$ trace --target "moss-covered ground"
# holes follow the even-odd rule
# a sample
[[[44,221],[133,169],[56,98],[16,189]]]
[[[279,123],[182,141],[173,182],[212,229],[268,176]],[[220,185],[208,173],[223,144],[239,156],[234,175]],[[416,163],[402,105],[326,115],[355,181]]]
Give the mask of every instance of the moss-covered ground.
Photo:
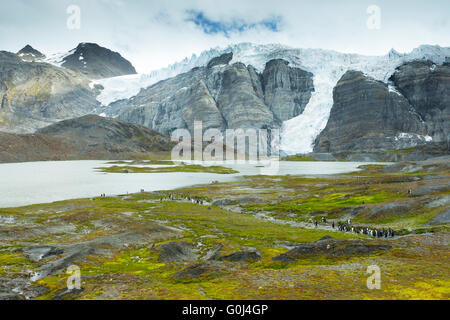
[[[26,248],[42,245],[51,245],[70,250],[86,244],[94,248],[90,253],[72,257],[70,263],[80,267],[83,291],[62,296],[63,299],[450,299],[450,261],[448,224],[429,224],[432,220],[449,208],[444,200],[450,195],[449,190],[436,190],[424,195],[414,195],[407,191],[448,182],[449,172],[432,172],[433,179],[423,179],[431,173],[420,174],[383,173],[382,168],[371,166],[362,172],[332,177],[308,178],[297,176],[261,176],[247,177],[239,182],[219,183],[170,191],[74,200],[16,208],[0,209],[0,232],[0,279],[29,279],[31,275],[65,255],[58,255],[39,261],[31,260],[26,254]],[[361,239],[369,243],[376,241],[391,245],[392,249],[374,254],[341,256],[310,255],[289,264],[271,260],[298,244],[316,241],[327,235],[339,239]],[[180,271],[202,261],[206,254],[218,246],[222,248],[219,254],[226,255],[251,248],[259,250],[262,257],[260,261],[245,262],[207,261],[207,271],[197,277],[179,278]],[[405,236],[379,240],[361,234],[338,232],[329,228],[330,221],[340,222],[351,218],[355,225],[394,229]],[[194,244],[197,260],[172,263],[160,261],[159,245],[173,241],[183,241]],[[68,274],[61,268],[32,283],[30,288],[45,288],[33,299],[52,299],[65,289]],[[375,264],[381,268],[381,289],[370,290],[367,286],[367,267]],[[322,216],[327,219],[327,224],[321,224],[316,228],[309,224],[310,219],[321,221]],[[258,212],[277,219],[276,223],[260,218]],[[187,197],[202,200],[203,204],[192,203]]]
[[[97,168],[100,172],[111,173],[157,173],[180,172],[201,172],[205,173],[228,174],[233,174],[238,172],[232,169],[226,167],[218,166],[207,166],[188,164],[182,164],[174,166],[160,167],[146,167],[141,165],[154,165],[154,162],[150,163],[145,162],[143,163],[139,163],[140,166],[130,165],[115,165],[107,167],[103,167]],[[167,162],[162,161],[157,163],[158,164],[168,165]]]

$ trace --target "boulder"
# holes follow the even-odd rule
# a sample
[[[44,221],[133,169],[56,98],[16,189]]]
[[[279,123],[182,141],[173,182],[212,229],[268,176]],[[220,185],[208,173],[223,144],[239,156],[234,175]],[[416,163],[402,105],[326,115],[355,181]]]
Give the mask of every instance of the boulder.
[[[318,241],[311,243],[302,244],[287,252],[273,258],[274,261],[280,261],[286,263],[290,263],[295,261],[304,257],[320,255],[338,256],[347,255],[367,255],[382,251],[389,250],[393,247],[389,245],[368,243],[361,240],[337,240],[330,239],[326,240]]]
[[[159,262],[175,262],[194,261],[199,257],[194,253],[194,248],[193,244],[185,242],[170,242],[161,245],[157,247],[160,252],[158,259]]]
[[[238,252],[225,256],[220,257],[219,260],[234,262],[251,262],[258,261],[262,259],[262,257],[259,251],[257,250],[248,250],[246,251],[242,251]]]

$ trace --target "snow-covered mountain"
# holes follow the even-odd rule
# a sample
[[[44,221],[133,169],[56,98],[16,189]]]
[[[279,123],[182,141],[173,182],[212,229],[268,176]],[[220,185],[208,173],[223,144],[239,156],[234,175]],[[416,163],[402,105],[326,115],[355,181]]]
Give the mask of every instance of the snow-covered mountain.
[[[59,67],[63,67],[85,75],[90,79],[100,79],[132,74],[136,74],[136,70],[129,61],[124,58],[118,53],[93,43],[80,43],[77,47],[65,53],[60,53],[52,55],[44,60],[43,61]]]
[[[333,102],[333,89],[340,78],[349,70],[357,70],[377,80],[387,82],[398,66],[409,61],[420,59],[430,60],[437,64],[442,64],[450,55],[450,48],[437,46],[425,45],[419,47],[408,53],[399,53],[394,50],[383,56],[366,56],[355,54],[341,53],[334,51],[319,49],[308,49],[294,48],[277,44],[259,45],[248,43],[243,43],[221,48],[216,48],[203,52],[198,56],[194,55],[170,66],[150,73],[103,79],[92,82],[91,87],[98,83],[105,88],[97,98],[105,106],[115,101],[135,96],[139,91],[159,81],[188,71],[195,67],[205,66],[211,59],[228,52],[233,52],[233,59],[230,63],[239,62],[254,66],[260,73],[264,68],[266,63],[273,59],[283,59],[289,62],[291,67],[297,67],[313,73],[315,91],[302,114],[283,123],[281,149],[289,154],[312,152],[313,142],[326,125],[328,120]]]

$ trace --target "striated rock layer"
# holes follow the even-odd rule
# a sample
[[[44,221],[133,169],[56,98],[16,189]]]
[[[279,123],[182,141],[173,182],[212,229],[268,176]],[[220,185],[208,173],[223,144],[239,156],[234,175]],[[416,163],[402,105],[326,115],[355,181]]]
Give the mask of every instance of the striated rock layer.
[[[432,136],[434,141],[438,142],[448,140],[450,133],[450,64],[437,65],[430,61],[414,61],[409,63],[404,64],[398,68],[391,78],[398,90],[409,102],[425,121],[428,135]]]
[[[0,50],[0,131],[23,133],[34,132],[35,129],[46,126],[59,120],[82,116],[92,112],[99,104],[94,90],[89,87],[89,80],[83,76],[70,70],[56,67],[46,63],[24,61],[15,54]]]
[[[188,72],[160,82],[146,89],[142,89],[139,94],[128,100],[122,100],[101,110],[110,116],[117,116],[123,120],[147,126],[167,135],[176,129],[186,128],[192,131],[194,121],[202,121],[204,130],[211,128],[223,129],[252,128],[279,128],[283,121],[296,116],[302,113],[314,90],[313,83],[313,74],[298,68],[291,68],[287,61],[279,59],[269,61],[262,75],[252,66],[241,63],[228,64],[232,56],[226,53],[225,55],[214,59],[205,67],[195,68]]]
[[[379,150],[387,150],[414,147],[432,141],[436,142],[447,141],[450,134],[450,67],[445,64],[439,66],[429,61],[412,61],[399,66],[390,79],[390,85],[377,81],[357,71],[348,71],[340,80],[334,89],[333,94],[334,102],[327,125],[316,141],[314,152],[329,152]]]

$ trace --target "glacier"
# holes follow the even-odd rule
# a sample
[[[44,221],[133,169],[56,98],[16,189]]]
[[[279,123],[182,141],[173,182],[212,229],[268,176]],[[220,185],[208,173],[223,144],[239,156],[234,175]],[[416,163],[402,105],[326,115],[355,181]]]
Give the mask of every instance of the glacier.
[[[48,63],[58,67],[62,67],[63,62],[64,64],[64,59],[68,56],[74,53],[76,49],[73,49],[67,52],[61,52],[53,54],[48,57],[47,57],[41,61],[47,63]]]
[[[278,44],[259,45],[250,43],[241,43],[222,48],[218,47],[203,52],[198,56],[194,54],[191,58],[187,58],[168,67],[145,74],[141,74],[96,80],[91,83],[92,87],[97,84],[102,85],[104,89],[97,98],[105,107],[116,100],[128,99],[138,94],[142,88],[146,88],[160,81],[188,71],[195,67],[205,66],[211,59],[228,52],[233,52],[233,59],[230,63],[241,62],[245,64],[254,66],[259,72],[263,71],[266,63],[273,59],[283,59],[289,62],[290,66],[301,68],[314,74],[314,85],[315,89],[309,102],[302,114],[283,123],[281,130],[281,150],[290,155],[308,153],[312,151],[315,139],[326,126],[333,103],[333,89],[347,70],[357,70],[375,79],[386,83],[397,67],[406,62],[419,59],[427,59],[436,64],[442,64],[450,55],[450,48],[430,45],[423,45],[414,49],[409,53],[400,53],[392,49],[389,53],[383,56],[367,56],[358,54],[342,53],[330,50],[295,48]],[[390,86],[390,90],[397,90]]]

